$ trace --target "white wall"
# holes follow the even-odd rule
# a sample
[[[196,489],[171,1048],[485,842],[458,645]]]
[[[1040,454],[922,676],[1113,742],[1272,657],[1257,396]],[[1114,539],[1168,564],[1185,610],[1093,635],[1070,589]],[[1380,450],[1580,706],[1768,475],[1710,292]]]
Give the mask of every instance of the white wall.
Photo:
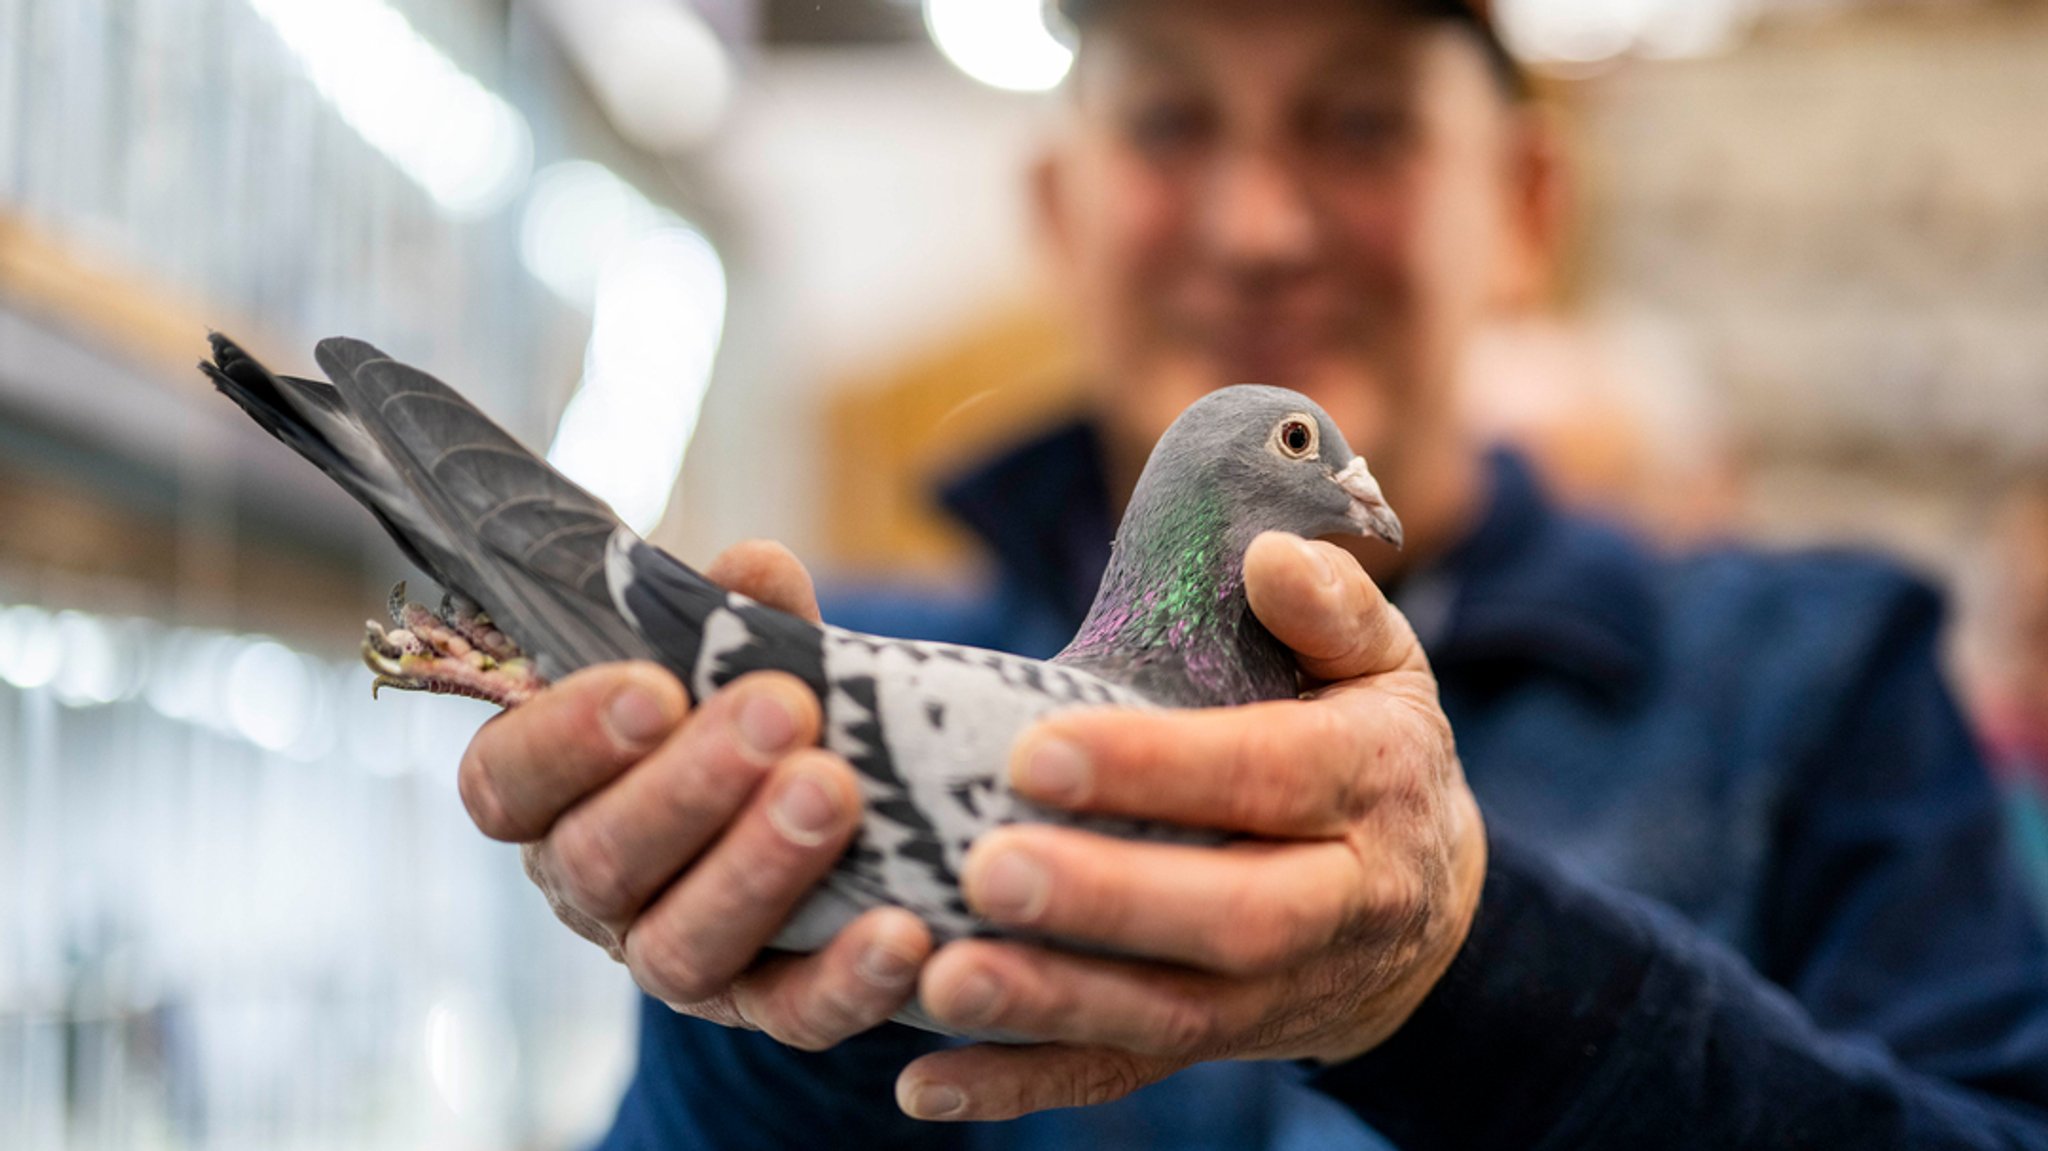
[[[734,281],[725,351],[684,471],[681,492],[657,538],[692,559],[740,538],[780,538],[804,553],[816,536],[816,494],[829,479],[816,472],[817,397],[826,386],[881,366],[960,327],[979,311],[1027,291],[1034,269],[1024,186],[1028,164],[1061,97],[1016,95],[988,89],[960,75],[926,46],[780,53],[762,60],[746,82],[735,122],[710,157],[710,195],[727,222],[720,236]]]

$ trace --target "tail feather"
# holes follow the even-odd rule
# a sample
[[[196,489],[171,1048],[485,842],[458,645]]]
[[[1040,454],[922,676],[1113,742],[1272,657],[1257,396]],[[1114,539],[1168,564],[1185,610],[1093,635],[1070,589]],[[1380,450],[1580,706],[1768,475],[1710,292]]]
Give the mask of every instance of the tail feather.
[[[346,404],[427,517],[444,526],[450,538],[464,540],[449,573],[458,588],[484,605],[553,678],[590,663],[649,656],[649,649],[614,606],[605,583],[604,562],[606,543],[625,528],[605,504],[562,476],[451,389],[427,373],[390,359],[360,340],[328,340],[321,343],[317,357]]]
[[[406,488],[365,429],[351,416],[337,391],[329,384],[273,374],[222,333],[209,334],[214,360],[198,364],[214,385],[270,434],[301,454],[369,510],[412,562],[446,585],[451,549],[440,527],[417,513]]]

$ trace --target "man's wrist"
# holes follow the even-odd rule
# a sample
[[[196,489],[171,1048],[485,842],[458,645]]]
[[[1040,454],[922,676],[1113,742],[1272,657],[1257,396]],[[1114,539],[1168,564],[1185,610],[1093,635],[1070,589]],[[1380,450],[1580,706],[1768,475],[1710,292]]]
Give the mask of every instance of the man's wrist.
[[[1426,1002],[1463,951],[1475,923],[1488,869],[1488,840],[1478,807],[1467,795],[1464,804],[1462,844],[1453,855],[1449,893],[1444,910],[1427,922],[1417,953],[1401,977],[1363,1003],[1355,1014],[1361,1024],[1333,1049],[1313,1056],[1311,1062],[1318,1067],[1340,1064],[1375,1049],[1397,1034]]]
[[[1357,1112],[1398,1146],[1531,1146],[1550,1130],[1606,1060],[1617,1024],[1635,1002],[1655,958],[1638,925],[1564,878],[1537,854],[1495,834],[1490,836],[1485,882],[1470,930],[1452,962],[1399,1030],[1358,1058],[1321,1068],[1310,1082]]]

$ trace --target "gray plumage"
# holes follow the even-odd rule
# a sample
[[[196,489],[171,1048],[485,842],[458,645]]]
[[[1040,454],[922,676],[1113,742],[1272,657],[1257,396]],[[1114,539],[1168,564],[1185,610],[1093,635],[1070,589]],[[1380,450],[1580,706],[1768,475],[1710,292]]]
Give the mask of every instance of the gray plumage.
[[[274,375],[218,334],[205,373],[264,428],[307,458],[367,507],[411,558],[450,591],[479,603],[550,680],[597,662],[651,658],[671,669],[699,701],[748,671],[776,668],[802,679],[823,702],[826,745],[859,771],[868,811],[853,847],[775,942],[788,950],[816,950],[861,910],[892,903],[919,914],[942,941],[986,929],[962,902],[958,878],[967,848],[984,830],[1018,820],[1044,820],[1125,836],[1203,838],[1203,833],[1069,815],[1034,806],[1009,792],[1004,771],[1013,740],[1037,719],[1072,706],[1172,707],[1230,705],[1296,694],[1293,657],[1259,625],[1245,601],[1241,561],[1253,537],[1269,529],[1309,536],[1369,532],[1399,543],[1399,523],[1334,424],[1306,397],[1277,387],[1225,388],[1190,407],[1164,436],[1136,488],[1097,601],[1075,642],[1051,662],[950,645],[887,639],[809,623],[728,592],[630,532],[604,504],[552,469],[438,380],[353,339],[323,340],[316,357],[331,384]]]

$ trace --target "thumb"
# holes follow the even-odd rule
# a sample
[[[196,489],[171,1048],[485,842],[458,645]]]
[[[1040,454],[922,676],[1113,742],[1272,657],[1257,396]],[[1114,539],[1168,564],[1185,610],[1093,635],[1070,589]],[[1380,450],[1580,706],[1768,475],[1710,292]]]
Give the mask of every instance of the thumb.
[[[822,620],[812,579],[802,564],[790,550],[779,543],[758,540],[739,543],[723,552],[709,564],[704,574],[713,582],[774,608],[816,623]]]
[[[1349,553],[1334,545],[1270,531],[1254,541],[1244,562],[1247,595],[1253,611],[1268,630],[1295,652],[1303,672],[1322,681],[1346,680],[1427,666],[1419,644],[1407,621]]]

